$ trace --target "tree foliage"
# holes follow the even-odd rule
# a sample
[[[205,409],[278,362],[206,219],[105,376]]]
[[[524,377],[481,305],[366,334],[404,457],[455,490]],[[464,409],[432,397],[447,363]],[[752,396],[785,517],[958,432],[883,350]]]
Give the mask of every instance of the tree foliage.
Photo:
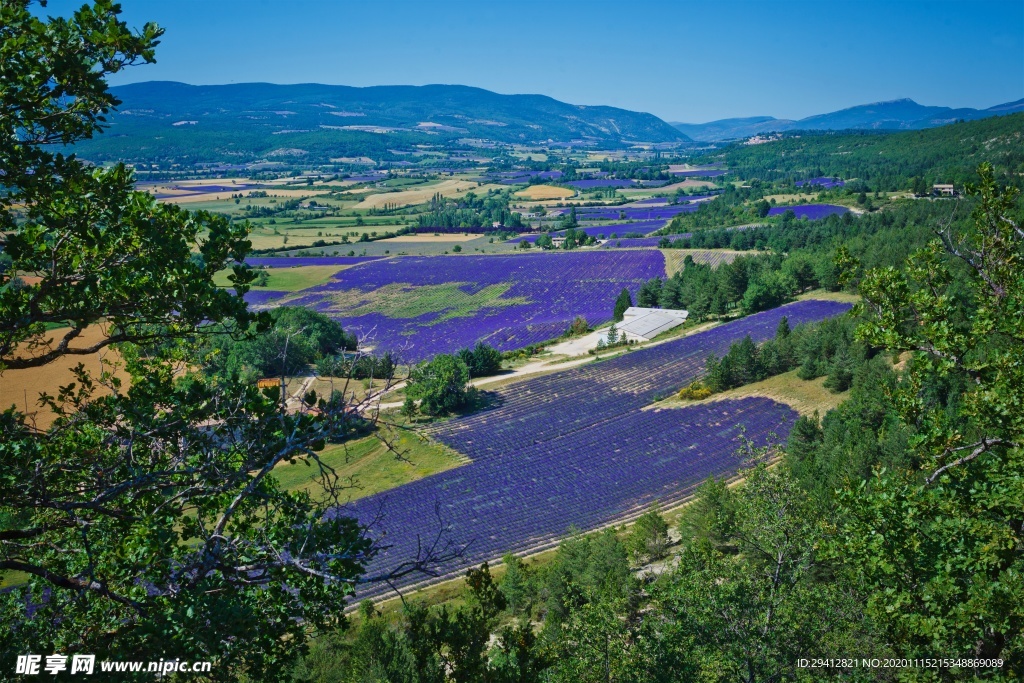
[[[430,361],[422,363],[412,370],[406,392],[409,397],[420,401],[419,410],[429,415],[443,415],[455,412],[467,405],[471,396],[466,387],[471,377],[469,369],[464,361],[457,356],[446,354],[439,354]]]
[[[304,313],[283,310],[275,317],[250,314],[241,298],[253,274],[234,264],[234,293],[216,287],[212,274],[245,258],[248,226],[162,204],[133,189],[132,173],[123,166],[98,170],[53,150],[93,136],[116,101],[107,92],[105,78],[136,61],[151,61],[161,30],[151,23],[135,34],[118,18],[119,7],[105,0],[84,7],[67,19],[37,20],[24,0],[0,3],[0,161],[6,190],[0,197],[0,241],[7,265],[0,274],[0,372],[33,372],[113,345],[120,359],[123,380],[106,371],[96,376],[77,364],[74,381],[39,399],[56,417],[51,427],[41,428],[11,406],[0,415],[0,572],[17,579],[0,597],[0,657],[5,663],[26,652],[87,652],[101,659],[210,660],[217,679],[279,680],[312,633],[338,624],[351,593],[362,582],[392,578],[366,576],[363,567],[377,551],[360,526],[334,509],[348,494],[338,475],[318,458],[326,441],[349,439],[367,406],[311,396],[287,409],[279,388],[261,390],[233,375],[215,379],[204,371],[213,337],[226,333],[241,338],[274,325],[292,335],[300,327],[309,352],[323,353],[348,343],[338,327]],[[284,491],[273,478],[276,465],[305,459],[323,494]],[[420,571],[442,552],[433,544],[395,573]],[[96,326],[102,331],[98,342],[82,342]]]
[[[901,271],[891,267],[866,272],[861,283],[868,320],[858,331],[862,339],[911,356],[905,373],[892,393],[895,411],[904,423],[915,426],[907,445],[922,469],[883,471],[843,496],[836,550],[846,556],[869,595],[868,608],[887,637],[910,656],[937,650],[968,652],[977,657],[1000,657],[1007,660],[1007,671],[1024,671],[1024,595],[1021,520],[1024,516],[1024,490],[1019,486],[1024,468],[1024,411],[1019,410],[1024,398],[1024,277],[1020,266],[1024,249],[1016,189],[997,186],[991,166],[979,167],[980,183],[968,190],[978,197],[970,230],[936,229],[936,240],[910,258]],[[955,388],[953,395],[929,391],[934,386]]]

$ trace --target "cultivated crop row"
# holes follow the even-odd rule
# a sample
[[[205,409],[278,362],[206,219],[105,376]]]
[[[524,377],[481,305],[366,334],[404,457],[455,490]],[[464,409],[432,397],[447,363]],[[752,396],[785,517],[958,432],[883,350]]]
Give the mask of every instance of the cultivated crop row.
[[[276,268],[310,266],[348,266],[383,258],[375,256],[365,256],[347,257],[343,256],[321,257],[303,257],[250,257],[245,260],[246,265],[255,268]]]
[[[339,319],[343,326],[380,350],[399,352],[404,360],[416,361],[444,352],[452,352],[482,340],[500,350],[511,350],[554,338],[562,334],[576,316],[584,316],[592,326],[611,319],[613,300],[625,286],[635,295],[643,281],[664,274],[664,259],[660,252],[607,253],[590,251],[492,256],[397,257],[354,266],[335,275],[331,282],[304,290],[282,301],[290,305],[305,306]]]
[[[836,215],[848,213],[849,209],[842,206],[822,204],[808,204],[804,205],[784,206],[773,207],[768,211],[768,216],[778,216],[783,214],[787,211],[793,211],[798,219],[817,220],[824,218],[831,215]]]
[[[357,501],[346,512],[371,525],[370,533],[390,548],[369,567],[371,572],[391,569],[412,558],[446,526],[446,539],[466,549],[462,559],[440,568],[443,573],[511,552],[533,549],[565,534],[571,525],[586,531],[636,513],[656,501],[667,504],[677,501],[707,477],[733,474],[741,464],[738,439],[741,429],[755,444],[764,444],[772,433],[784,440],[796,415],[791,409],[764,398],[711,402],[680,409],[646,409],[654,399],[690,382],[701,372],[707,353],[723,354],[730,344],[749,334],[756,340],[770,338],[783,315],[794,325],[840,314],[850,307],[836,302],[806,301],[744,318],[709,331],[605,361],[521,382],[499,391],[500,408],[443,423],[432,431],[435,438],[471,457],[472,463]]]
[[[849,309],[849,305],[836,302],[812,300],[795,303],[746,317],[713,329],[579,368],[518,383],[500,392],[501,407],[442,424],[433,431],[435,438],[476,460],[500,456],[506,452],[553,439],[591,426],[610,417],[641,408],[659,396],[665,396],[694,380],[702,372],[708,354],[724,355],[732,343],[750,335],[754,341],[763,341],[773,336],[780,319],[785,315],[792,326],[837,315]]]
[[[479,461],[357,501],[346,512],[367,523],[376,520],[370,534],[389,548],[369,566],[372,573],[390,570],[413,557],[446,526],[446,539],[465,549],[462,559],[440,567],[441,574],[498,557],[507,552],[522,552],[548,543],[568,533],[571,526],[585,531],[639,512],[657,501],[667,505],[679,500],[709,476],[730,476],[741,464],[738,438],[742,424],[746,437],[762,446],[772,433],[783,439],[797,416],[790,408],[760,397],[733,401],[721,401],[679,409],[647,410],[612,416],[586,430],[562,435],[552,440],[505,451],[502,457]]]

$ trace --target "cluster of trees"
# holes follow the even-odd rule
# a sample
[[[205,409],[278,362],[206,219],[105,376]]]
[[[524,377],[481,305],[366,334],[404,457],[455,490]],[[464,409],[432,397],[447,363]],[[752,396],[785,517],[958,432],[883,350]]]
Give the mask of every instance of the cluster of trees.
[[[757,346],[749,336],[731,345],[727,353],[721,358],[712,355],[708,357],[702,384],[712,392],[719,392],[738,387],[798,368],[798,377],[804,381],[827,375],[824,386],[837,393],[850,388],[856,368],[871,358],[877,351],[854,339],[856,323],[851,316],[844,315],[811,325],[802,325],[791,331],[785,316],[780,320],[775,337]]]
[[[663,558],[668,546],[667,524],[655,510],[638,519],[632,532],[622,535],[613,529],[594,536],[577,535],[562,543],[553,561],[537,567],[511,554],[504,557],[504,575],[496,582],[487,565],[467,571],[465,600],[455,606],[428,606],[412,601],[397,611],[380,613],[369,603],[361,605],[358,623],[351,631],[333,633],[317,642],[294,672],[294,681],[358,681],[372,674],[385,680],[419,682],[472,681],[512,681],[569,680],[578,664],[594,654],[590,641],[586,652],[572,652],[572,642],[562,634],[579,631],[578,613],[596,602],[622,604],[638,597],[641,584],[632,574],[633,563]],[[531,620],[539,617],[544,622],[540,633],[536,633]],[[600,671],[601,661],[594,661],[595,672]]]
[[[317,374],[323,377],[348,378],[357,379],[382,379],[386,380],[393,377],[397,368],[395,360],[389,351],[379,356],[362,353],[358,354],[324,355],[316,363]]]
[[[354,334],[344,332],[338,322],[320,313],[305,308],[283,306],[266,313],[267,324],[253,326],[243,334],[220,334],[208,338],[208,350],[205,354],[204,370],[211,375],[250,384],[261,377],[294,375],[307,370],[314,365],[329,364],[339,352],[356,350],[358,342]],[[377,375],[377,377],[389,377],[390,373]],[[331,372],[330,376],[348,376]]]
[[[874,252],[869,258],[872,265],[880,264],[893,265],[900,262],[913,250],[923,245],[930,237],[930,227],[938,221],[955,221],[959,228],[964,229],[969,219],[969,211],[952,215],[947,204],[906,200],[893,203],[884,211],[856,216],[849,214],[835,215],[816,221],[797,220],[788,212],[772,225],[747,227],[741,230],[720,228],[700,230],[678,237],[672,234],[686,231],[675,221],[666,228],[667,238],[660,244],[665,248],[725,248],[739,250],[770,250],[784,253],[798,250],[825,251],[842,243],[855,250],[870,250]],[[887,257],[886,246],[890,246],[898,250]],[[966,199],[968,207],[973,206],[973,200]]]
[[[470,191],[460,198],[446,198],[437,193],[431,198],[428,212],[418,217],[418,225],[422,228],[489,228],[496,223],[507,228],[519,228],[523,226],[521,213],[511,211],[509,207],[510,191],[491,191],[482,196]]]
[[[439,354],[429,361],[422,363],[412,369],[406,391],[407,398],[402,411],[409,416],[419,412],[433,416],[447,415],[462,410],[473,403],[476,395],[474,389],[466,386],[471,378],[489,376],[501,372],[503,354],[490,346],[479,341],[473,349],[465,348],[454,354]]]
[[[667,280],[649,282],[638,297],[638,305],[688,309],[697,321],[709,315],[721,315],[737,309],[743,312],[754,312],[775,306],[797,293],[816,287],[837,292],[841,287],[837,257],[841,248],[857,261],[858,268],[850,274],[844,288],[855,291],[863,271],[871,268],[898,267],[916,250],[928,243],[935,225],[943,224],[953,231],[965,231],[971,228],[971,212],[977,205],[977,199],[969,197],[962,200],[966,210],[951,212],[947,204],[917,201],[899,201],[883,211],[854,218],[848,214],[815,221],[784,219],[773,225],[739,230],[707,229],[674,239],[664,245],[677,248],[725,248],[765,252],[738,258],[717,268],[695,262],[688,254],[684,261],[684,268]],[[667,230],[675,230],[679,226],[674,222]]]
[[[491,376],[499,373],[502,369],[502,353],[493,347],[482,342],[478,342],[472,349],[468,348],[461,349],[456,356],[467,366],[471,378]]]
[[[702,320],[712,315],[724,315],[737,309],[747,314],[776,307],[792,296],[808,289],[824,286],[831,289],[839,288],[834,274],[834,264],[820,256],[814,259],[804,254],[795,254],[785,257],[778,254],[760,254],[751,256],[739,256],[731,263],[721,265],[715,268],[707,264],[696,263],[690,255],[685,258],[683,268],[668,279],[653,278],[642,285],[637,295],[637,305],[641,307],[656,307],[688,310],[695,320]]]
[[[75,379],[40,400],[54,420],[42,425],[9,404],[0,411],[0,571],[12,584],[0,592],[0,659],[9,667],[25,653],[90,653],[100,660],[211,660],[218,679],[279,680],[314,631],[336,623],[356,585],[395,578],[365,574],[363,567],[379,551],[354,519],[327,512],[348,496],[345,483],[318,455],[328,441],[350,439],[366,407],[315,397],[287,411],[277,389],[259,390],[244,375],[302,365],[356,343],[337,326],[306,311],[282,310],[274,315],[249,312],[243,298],[255,275],[242,265],[250,247],[247,225],[203,212],[189,212],[134,190],[133,172],[121,165],[102,169],[57,152],[100,133],[105,116],[117,104],[104,79],[135,62],[151,62],[162,31],[152,23],[133,31],[119,18],[119,6],[105,0],[84,6],[63,19],[42,18],[28,0],[0,4],[0,158],[4,189],[0,196],[0,248],[10,261],[0,276],[0,373],[18,373],[30,385],[32,373],[71,367]],[[273,477],[278,464],[304,458],[320,494],[284,490]],[[78,360],[109,349],[105,371],[92,372]],[[424,572],[447,553],[430,551],[404,570]],[[216,286],[215,272],[233,269],[233,292]],[[33,279],[15,280],[16,273],[34,273]]]

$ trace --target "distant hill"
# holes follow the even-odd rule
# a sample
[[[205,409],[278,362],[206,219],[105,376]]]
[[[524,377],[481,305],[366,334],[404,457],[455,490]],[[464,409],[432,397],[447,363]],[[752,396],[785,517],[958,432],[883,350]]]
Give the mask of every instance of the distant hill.
[[[389,148],[436,144],[453,138],[527,144],[593,144],[607,147],[640,142],[670,143],[688,141],[685,135],[654,115],[611,107],[574,105],[540,95],[504,95],[478,88],[456,85],[354,87],[316,84],[280,85],[261,83],[197,86],[174,82],[146,82],[111,88],[122,104],[110,118],[111,128],[95,141],[80,145],[80,154],[101,159],[166,154],[251,158],[259,155],[316,154],[322,151],[340,156],[365,153],[378,154]]]
[[[1024,99],[991,107],[984,110],[921,105],[909,98],[861,105],[825,114],[816,115],[798,120],[777,119],[769,116],[724,119],[701,124],[672,123],[675,128],[697,141],[713,141],[743,138],[767,132],[781,132],[793,130],[914,130],[941,126],[961,120],[967,121],[1024,111]]]
[[[924,129],[904,131],[872,130],[835,132],[831,131],[806,131],[761,144],[752,145],[736,143],[709,152],[694,163],[724,164],[744,179],[757,178],[768,180],[788,178],[838,177],[866,181],[870,186],[892,189],[907,189],[911,178],[922,178],[928,184],[940,182],[961,184],[976,179],[975,169],[983,160],[993,163],[998,173],[1009,179],[1017,177],[1024,164],[1024,112]]]

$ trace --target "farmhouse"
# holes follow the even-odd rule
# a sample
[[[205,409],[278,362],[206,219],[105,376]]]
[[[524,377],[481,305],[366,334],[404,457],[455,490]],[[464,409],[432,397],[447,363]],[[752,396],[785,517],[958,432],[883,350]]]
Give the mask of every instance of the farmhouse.
[[[625,310],[622,323],[617,326],[618,332],[629,340],[642,341],[649,341],[661,333],[674,328],[684,323],[688,316],[688,311],[683,310],[631,307]]]
[[[955,189],[953,184],[933,184],[933,193],[945,196],[955,196]]]

